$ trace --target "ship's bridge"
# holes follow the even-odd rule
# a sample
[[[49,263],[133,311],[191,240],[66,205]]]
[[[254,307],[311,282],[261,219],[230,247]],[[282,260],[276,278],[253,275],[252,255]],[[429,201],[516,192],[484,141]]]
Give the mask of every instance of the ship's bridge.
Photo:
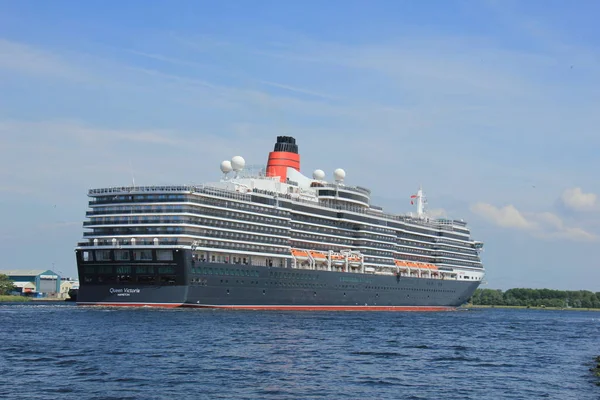
[[[367,189],[359,187],[352,187],[339,184],[335,184],[316,182],[313,184],[320,202],[325,202],[330,203],[333,201],[349,205],[369,207],[370,203],[370,191]]]

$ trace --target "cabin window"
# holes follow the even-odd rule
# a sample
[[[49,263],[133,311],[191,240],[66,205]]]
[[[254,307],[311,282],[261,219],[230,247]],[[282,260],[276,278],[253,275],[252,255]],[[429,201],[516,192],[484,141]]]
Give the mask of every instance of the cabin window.
[[[96,250],[96,260],[99,261],[110,261],[111,257],[110,256],[110,250]]]
[[[118,261],[127,261],[131,258],[130,257],[129,251],[120,250],[116,250],[115,253],[115,260]]]
[[[84,251],[82,257],[83,255],[83,261],[86,262],[91,261],[91,252],[85,251]]]
[[[100,274],[111,274],[113,273],[113,269],[112,266],[108,266],[107,265],[103,266],[98,266],[97,269],[97,273]]]
[[[116,269],[116,273],[119,274],[130,274],[132,273],[132,269],[131,266],[117,266]]]
[[[154,266],[141,266],[139,265],[135,267],[136,274],[148,274],[153,275],[154,273]]]
[[[163,261],[168,261],[173,260],[173,251],[171,250],[158,250],[157,253],[157,259]]]
[[[164,267],[158,267],[158,273],[162,275],[169,274],[173,274],[175,273],[175,269],[174,267],[166,266]]]
[[[138,251],[134,251],[134,259],[137,260],[152,260],[152,251],[150,250],[136,250]]]

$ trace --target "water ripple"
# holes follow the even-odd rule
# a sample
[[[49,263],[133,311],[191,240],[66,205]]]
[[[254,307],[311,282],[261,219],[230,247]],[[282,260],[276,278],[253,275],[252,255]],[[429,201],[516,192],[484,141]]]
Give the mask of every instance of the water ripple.
[[[231,311],[88,308],[60,305],[0,305],[0,377],[0,398],[9,400],[23,398],[23,387],[38,399],[163,399],[168,398],[197,399],[352,399],[367,398],[390,399],[520,399],[541,398],[586,400],[600,398],[600,390],[589,375],[589,364],[599,353],[600,313],[590,312],[521,310],[482,310],[458,313],[351,313],[239,312]],[[23,320],[35,323],[23,325]]]

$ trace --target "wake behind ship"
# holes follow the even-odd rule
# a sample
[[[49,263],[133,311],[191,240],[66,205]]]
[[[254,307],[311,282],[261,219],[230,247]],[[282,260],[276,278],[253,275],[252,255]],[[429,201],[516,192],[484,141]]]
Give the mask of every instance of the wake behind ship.
[[[82,305],[189,307],[296,310],[445,310],[462,305],[481,283],[485,272],[479,256],[483,243],[472,240],[465,221],[428,218],[422,189],[410,197],[417,209],[414,215],[391,215],[370,203],[371,191],[365,188],[345,185],[345,171],[336,168],[333,182],[326,181],[323,170],[315,170],[310,178],[300,173],[300,157],[294,137],[279,136],[265,168],[254,171],[245,168],[245,160],[239,155],[221,163],[222,180],[206,185],[138,186],[91,189],[84,236],[76,249],[80,288],[76,303]]]

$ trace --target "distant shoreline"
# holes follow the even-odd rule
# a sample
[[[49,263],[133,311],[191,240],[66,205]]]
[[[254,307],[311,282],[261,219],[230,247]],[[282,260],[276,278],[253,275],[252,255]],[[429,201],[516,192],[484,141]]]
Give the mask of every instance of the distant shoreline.
[[[28,302],[32,300],[32,298],[23,296],[4,295],[0,295],[0,302]]]
[[[579,308],[549,307],[525,306],[518,306],[496,305],[479,305],[468,304],[459,308],[465,309],[488,308],[511,309],[523,309],[546,310],[553,310],[574,311],[600,311],[600,308]]]
[[[24,296],[14,295],[0,295],[0,303],[8,303],[6,302],[15,303],[40,302],[54,302],[52,303],[61,302],[66,302],[66,299],[50,298],[37,298]]]

